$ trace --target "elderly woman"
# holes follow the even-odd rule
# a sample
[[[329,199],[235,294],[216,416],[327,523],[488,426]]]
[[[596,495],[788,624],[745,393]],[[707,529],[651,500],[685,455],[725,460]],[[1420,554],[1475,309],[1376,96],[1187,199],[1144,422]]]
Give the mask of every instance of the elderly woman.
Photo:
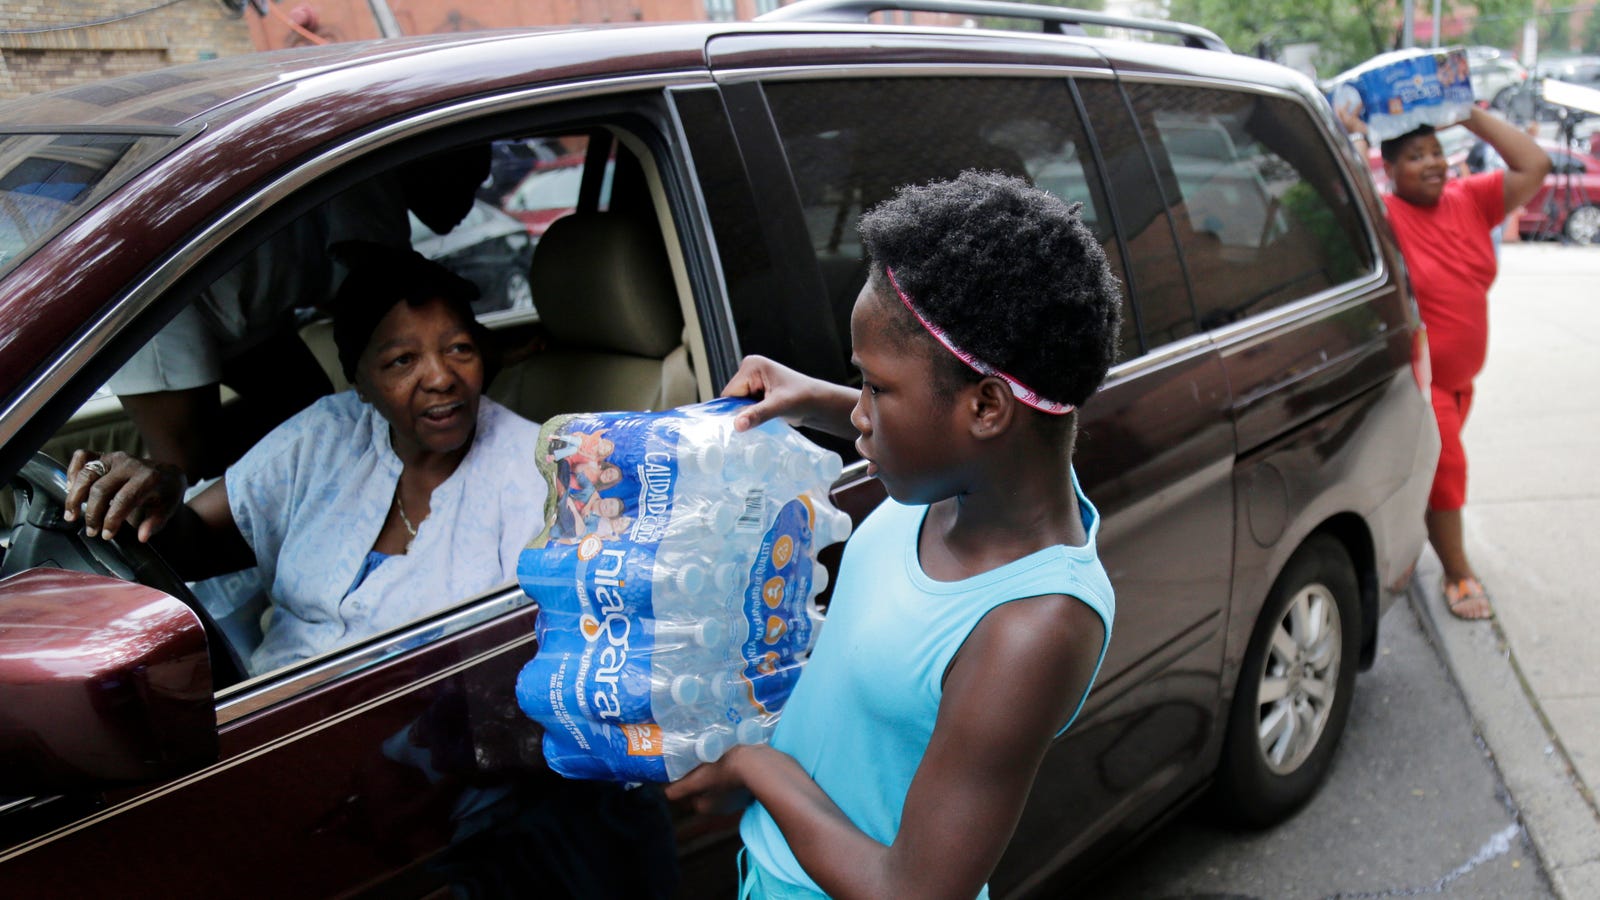
[[[481,395],[486,377],[477,324],[470,310],[476,287],[409,249],[351,242],[334,248],[351,269],[335,300],[334,334],[341,366],[355,389],[321,399],[268,434],[214,483],[184,504],[185,479],[179,468],[119,454],[75,453],[69,466],[68,517],[81,509],[86,534],[107,537],[136,522],[139,540],[151,542],[184,578],[194,580],[258,565],[274,608],[262,642],[248,663],[254,675],[394,627],[514,579],[519,552],[542,525],[547,488],[533,464],[539,427]]]

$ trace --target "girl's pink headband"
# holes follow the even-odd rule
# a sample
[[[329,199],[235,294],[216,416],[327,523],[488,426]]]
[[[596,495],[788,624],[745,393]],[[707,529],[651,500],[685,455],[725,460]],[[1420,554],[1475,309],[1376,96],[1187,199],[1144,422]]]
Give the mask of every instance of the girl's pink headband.
[[[885,267],[885,272],[891,285],[904,305],[939,343],[960,360],[979,374],[998,378],[1007,383],[1015,397],[1027,406],[1048,414],[1063,415],[1071,412],[1075,409],[1074,405],[1045,399],[1014,377],[991,366],[958,347],[943,330],[924,317],[898,283],[892,269]]]

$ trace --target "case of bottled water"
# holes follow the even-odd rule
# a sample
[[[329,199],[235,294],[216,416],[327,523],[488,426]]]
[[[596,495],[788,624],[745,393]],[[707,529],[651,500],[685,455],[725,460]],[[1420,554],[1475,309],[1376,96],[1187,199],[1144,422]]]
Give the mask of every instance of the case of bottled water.
[[[1329,98],[1334,108],[1354,112],[1367,123],[1369,140],[1375,143],[1403,135],[1423,125],[1445,127],[1463,121],[1470,113],[1474,100],[1466,54],[1462,48],[1400,50],[1383,54],[1337,76]]]
[[[815,601],[828,578],[815,553],[849,536],[850,519],[827,501],[828,489],[842,470],[838,456],[816,446],[780,421],[739,433],[732,418],[747,401],[725,399],[658,413],[602,413],[556,417],[541,428],[538,464],[550,484],[546,529],[523,552],[518,564],[521,587],[541,605],[536,627],[539,651],[519,674],[516,691],[522,711],[545,726],[544,751],[552,769],[568,777],[636,782],[673,781],[699,764],[714,761],[736,743],[766,742],[823,622]]]

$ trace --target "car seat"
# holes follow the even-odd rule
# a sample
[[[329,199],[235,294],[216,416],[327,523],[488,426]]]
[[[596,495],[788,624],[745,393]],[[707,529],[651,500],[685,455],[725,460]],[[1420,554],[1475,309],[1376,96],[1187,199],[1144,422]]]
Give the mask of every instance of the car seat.
[[[684,323],[676,284],[660,227],[648,216],[611,212],[576,212],[554,222],[536,245],[528,277],[548,342],[546,349],[499,372],[487,394],[524,416],[539,422],[563,412],[614,410],[658,410],[696,401],[696,388],[684,338]]]

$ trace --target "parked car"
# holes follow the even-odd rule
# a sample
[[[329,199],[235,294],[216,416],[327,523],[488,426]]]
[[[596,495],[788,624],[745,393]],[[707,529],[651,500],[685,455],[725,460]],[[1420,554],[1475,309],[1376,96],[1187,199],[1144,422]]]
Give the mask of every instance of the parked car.
[[[1552,78],[1591,88],[1600,87],[1600,56],[1586,55],[1549,57],[1543,58],[1535,65],[1533,75],[1534,79]]]
[[[1541,145],[1551,157],[1553,169],[1538,192],[1524,207],[1524,211],[1518,221],[1519,234],[1525,239],[1562,239],[1581,244],[1595,243],[1600,237],[1600,159],[1563,144],[1540,141]]]
[[[522,222],[529,234],[536,238],[544,233],[555,220],[570,214],[577,208],[585,170],[583,154],[569,154],[556,160],[533,167],[502,200],[502,207],[505,212]],[[598,188],[602,198],[609,196],[613,167],[608,163],[602,183]],[[602,209],[606,206],[602,199],[596,206]]]
[[[1531,68],[1525,81],[1508,95],[1499,107],[1515,121],[1522,122],[1535,121],[1555,123],[1559,126],[1570,125],[1585,138],[1593,127],[1592,118],[1582,112],[1574,113],[1544,99],[1543,83],[1548,78],[1592,89],[1600,88],[1600,56],[1541,57]]]
[[[493,142],[490,173],[478,193],[478,198],[495,204],[522,179],[535,166],[555,162],[567,154],[560,146],[539,138],[531,138],[518,141],[504,140]]]
[[[535,604],[511,583],[478,597],[438,597],[438,610],[393,632],[359,636],[315,659],[245,678],[233,663],[250,639],[137,540],[92,540],[62,518],[64,460],[74,447],[140,449],[136,431],[100,389],[110,374],[222,272],[333,194],[438,150],[536,138],[583,151],[570,213],[540,236],[527,271],[536,309],[490,317],[496,339],[516,346],[538,328],[542,348],[506,364],[488,393],[533,420],[575,410],[662,408],[715,396],[746,353],[761,353],[816,376],[853,384],[846,317],[866,272],[854,223],[897,186],[979,168],[1008,170],[1071,193],[1126,289],[1122,358],[1081,416],[1077,473],[1103,515],[1099,549],[1117,593],[1118,623],[1096,686],[1072,729],[1053,744],[992,886],[995,897],[1054,897],[1206,790],[1236,820],[1263,825],[1290,815],[1313,794],[1332,761],[1357,679],[1374,657],[1381,616],[1411,579],[1438,442],[1427,395],[1426,342],[1378,196],[1313,85],[1291,69],[1232,54],[1210,33],[1178,23],[1118,20],[1188,46],[997,30],[865,23],[868,4],[809,0],[756,21],[456,34],[309,48],[174,67],[0,105],[0,468],[10,482],[0,574],[0,885],[22,897],[617,896],[732,896],[733,819],[666,814],[656,790],[564,781],[543,768],[537,729],[516,711],[514,676],[534,652]],[[859,519],[883,497],[859,460],[835,484],[833,500]],[[1032,13],[1053,32],[1074,31],[1080,12],[1042,5]],[[957,0],[964,15],[1015,14],[1015,7]],[[327,357],[327,329],[313,322],[303,336]]]
[[[1527,69],[1512,56],[1493,47],[1475,46],[1466,47],[1471,84],[1475,98],[1488,103],[1492,108],[1504,111],[1508,106],[1512,98],[1528,78]]]
[[[524,311],[533,309],[532,291],[528,279],[534,241],[522,223],[482,200],[476,200],[462,221],[446,234],[439,236],[413,214],[409,215],[411,227],[411,243],[414,249],[473,282],[479,288],[480,296],[473,304],[474,313],[481,314],[500,311]]]

